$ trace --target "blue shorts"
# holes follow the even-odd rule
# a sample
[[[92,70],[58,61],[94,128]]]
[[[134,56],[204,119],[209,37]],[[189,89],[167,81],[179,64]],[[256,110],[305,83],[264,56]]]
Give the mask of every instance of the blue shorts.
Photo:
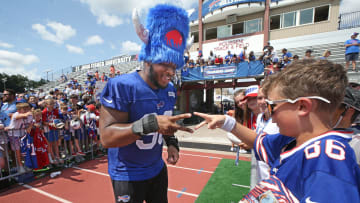
[[[75,137],[75,139],[81,140],[85,139],[84,132],[83,134],[81,129],[78,129],[74,131]]]
[[[59,137],[59,134],[57,130],[51,130],[47,133],[43,133],[45,134],[45,136],[49,142],[53,142],[58,141]]]
[[[71,140],[71,134],[69,130],[64,130],[63,132],[64,140],[67,141]]]

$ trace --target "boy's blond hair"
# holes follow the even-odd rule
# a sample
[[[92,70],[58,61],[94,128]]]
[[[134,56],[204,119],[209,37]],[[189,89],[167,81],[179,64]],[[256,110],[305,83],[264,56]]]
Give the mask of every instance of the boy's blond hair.
[[[19,109],[24,109],[28,107],[30,107],[28,103],[18,103],[17,105],[16,103],[16,108]]]
[[[338,64],[335,64],[326,60],[314,61],[316,60],[299,60],[301,61],[292,62],[285,70],[270,77],[267,80],[263,87],[264,93],[267,96],[270,90],[277,87],[281,96],[287,99],[295,99],[299,97],[310,96],[319,96],[331,101],[330,105],[324,102],[318,106],[317,110],[326,111],[331,113],[335,111],[342,101],[344,96],[345,89],[348,83],[346,72],[342,66]]]
[[[54,99],[53,98],[49,98],[45,100],[45,103],[48,104],[54,103]]]
[[[42,111],[40,109],[36,109],[32,112],[34,117],[35,115],[39,114],[42,114]]]

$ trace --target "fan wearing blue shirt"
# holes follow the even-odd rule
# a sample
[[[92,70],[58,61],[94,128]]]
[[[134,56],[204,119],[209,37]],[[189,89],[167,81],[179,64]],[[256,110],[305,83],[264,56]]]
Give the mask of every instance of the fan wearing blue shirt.
[[[191,129],[178,125],[175,121],[185,118],[189,118],[192,114],[183,114],[172,116],[173,111],[176,100],[176,90],[171,81],[175,74],[176,69],[184,66],[184,53],[189,32],[189,20],[185,10],[168,4],[160,4],[151,9],[148,14],[146,27],[141,24],[136,10],[133,14],[133,20],[137,34],[144,43],[138,58],[144,62],[142,71],[122,75],[110,79],[103,90],[100,99],[102,106],[100,113],[100,138],[104,147],[108,148],[108,169],[111,179],[116,202],[168,202],[167,195],[168,185],[167,168],[162,158],[163,137],[168,147],[168,155],[167,162],[175,165],[179,157],[179,148],[177,140],[174,134],[178,129],[192,133]]]
[[[359,34],[360,33],[355,32],[351,35],[351,39],[347,40],[344,44],[346,49],[345,52],[345,57],[346,63],[345,67],[347,71],[348,70],[350,61],[352,62],[352,69],[353,71],[357,71],[356,66],[356,60],[358,60],[359,56],[359,52],[360,40],[356,39]]]
[[[200,115],[206,120],[194,129],[196,129],[207,123],[209,128],[217,126],[237,136],[245,143],[253,146],[256,158],[268,164],[271,168],[269,178],[262,181],[244,197],[243,202],[256,202],[265,198],[271,202],[360,202],[360,169],[356,162],[354,150],[350,147],[349,142],[352,138],[352,132],[334,129],[332,117],[343,100],[346,86],[348,82],[346,71],[339,65],[325,60],[315,61],[310,59],[291,63],[285,70],[268,77],[263,89],[273,121],[278,125],[280,133],[271,135],[261,134],[254,139],[254,133],[250,133],[233,118],[228,116],[222,116]]]

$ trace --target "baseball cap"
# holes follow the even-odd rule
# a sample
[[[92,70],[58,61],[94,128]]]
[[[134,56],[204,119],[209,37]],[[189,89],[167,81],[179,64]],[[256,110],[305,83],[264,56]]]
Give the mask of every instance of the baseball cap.
[[[360,91],[350,87],[347,87],[345,91],[345,94],[344,99],[342,103],[343,103],[351,107],[360,112]]]
[[[351,35],[354,36],[356,36],[360,33],[355,32]]]
[[[91,111],[95,111],[96,108],[94,104],[89,104],[91,105],[87,105],[87,109]]]
[[[252,86],[248,86],[245,91],[245,95],[244,99],[247,99],[249,97],[257,97],[258,92],[259,90],[259,86],[257,85],[250,85]]]

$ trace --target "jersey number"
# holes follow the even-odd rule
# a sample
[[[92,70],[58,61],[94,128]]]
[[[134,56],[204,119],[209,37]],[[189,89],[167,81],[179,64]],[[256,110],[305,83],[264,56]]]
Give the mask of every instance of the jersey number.
[[[341,142],[334,140],[326,140],[325,150],[325,154],[330,158],[337,160],[345,160],[345,152],[343,148],[345,148],[345,147]],[[309,159],[315,158],[320,156],[321,150],[320,141],[316,141],[315,143],[305,148],[304,150],[306,158]],[[338,144],[333,144],[336,143]]]
[[[152,149],[155,145],[157,141],[159,145],[162,144],[163,140],[162,134],[157,133],[159,132],[155,132],[153,133],[148,134],[145,136],[153,136],[152,139],[151,143],[144,143],[143,140],[138,140],[137,139],[136,144],[139,149]],[[171,116],[172,115],[172,111],[165,111],[164,114],[165,115]]]

